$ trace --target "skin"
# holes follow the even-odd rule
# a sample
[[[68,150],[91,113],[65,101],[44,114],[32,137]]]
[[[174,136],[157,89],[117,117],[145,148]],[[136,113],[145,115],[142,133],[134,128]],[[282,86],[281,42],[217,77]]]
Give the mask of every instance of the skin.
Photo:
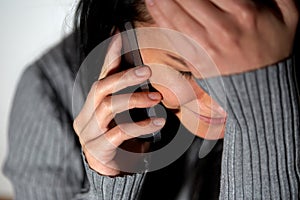
[[[259,5],[254,1],[246,0],[231,0],[227,1],[215,0],[202,1],[196,0],[146,0],[147,9],[150,14],[157,25],[162,28],[166,28],[177,31],[187,35],[196,41],[199,46],[203,47],[219,69],[219,72],[213,71],[207,73],[205,78],[218,75],[229,75],[258,69],[277,62],[288,57],[292,51],[294,39],[299,17],[299,13],[294,0],[273,0],[278,7],[279,11],[277,12],[270,8],[265,6]],[[184,47],[180,53],[196,63],[198,63],[197,68],[202,71],[206,71],[203,57],[199,56],[201,52],[190,53],[193,46],[186,43],[174,40],[173,43],[178,44],[177,48],[179,51]]]
[[[195,82],[192,78],[182,77],[178,71],[188,71],[197,76],[196,72],[200,67],[204,66],[197,52],[189,51],[193,47],[185,41],[180,41],[178,47],[180,53],[190,52],[185,57],[195,62],[196,71],[191,65],[187,68],[166,57],[162,57],[162,52],[151,50],[142,50],[142,56],[148,67],[140,67],[108,75],[110,71],[119,68],[121,43],[120,37],[115,37],[109,49],[104,65],[105,70],[100,75],[98,81],[93,84],[82,110],[74,121],[74,129],[79,138],[89,166],[100,174],[112,176],[120,175],[115,158],[118,147],[131,138],[157,131],[163,127],[165,119],[149,119],[136,123],[119,124],[113,127],[108,126],[115,114],[133,108],[144,108],[153,106],[162,101],[167,107],[178,109],[177,115],[183,124],[193,133],[199,136],[208,137],[203,131],[208,129],[200,119],[191,114],[192,111],[205,111],[207,116],[224,117],[224,113],[216,104]],[[157,26],[172,29],[187,34],[206,50],[217,66],[221,75],[228,75],[257,69],[285,58],[291,54],[296,27],[298,20],[298,13],[293,0],[280,0],[276,1],[284,19],[277,18],[268,8],[259,9],[252,1],[243,0],[233,1],[206,1],[188,0],[182,1],[178,0],[150,1],[146,0],[147,7]],[[158,92],[146,92],[111,96],[111,94],[129,86],[140,84],[147,79],[151,80]],[[161,83],[157,80],[163,80],[161,71],[167,71],[169,81]],[[135,148],[142,152],[147,149],[146,145],[138,143]],[[190,99],[186,100],[186,96],[177,91],[185,91],[190,92]],[[208,73],[206,77],[219,75],[220,74]],[[224,130],[221,125],[215,131]],[[185,47],[183,51],[180,52],[180,47]],[[208,109],[203,105],[211,105]],[[222,137],[222,135],[212,136],[210,137]],[[171,19],[164,16],[173,16]],[[177,13],[175,17],[172,13]]]
[[[150,81],[155,89],[162,95],[162,103],[168,108],[174,110],[176,115],[184,126],[192,133],[202,138],[209,139],[219,139],[224,137],[224,126],[226,118],[226,112],[198,85],[192,75],[188,74],[183,76],[182,72],[191,72],[185,65],[168,56],[171,53],[155,49],[142,49],[141,53],[145,64],[149,66],[152,72],[152,75]],[[178,56],[173,55],[174,57]]]

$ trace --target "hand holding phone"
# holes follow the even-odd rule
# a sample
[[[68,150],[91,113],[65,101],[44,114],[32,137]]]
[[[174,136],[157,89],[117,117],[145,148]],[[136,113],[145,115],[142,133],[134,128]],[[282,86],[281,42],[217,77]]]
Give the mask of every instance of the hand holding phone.
[[[122,51],[123,49],[122,56],[122,67],[124,70],[129,68],[136,67],[144,66],[144,65],[138,44],[135,30],[131,22],[126,22],[123,27],[122,34],[121,32],[122,38]],[[157,111],[160,112],[159,110],[155,109],[155,107],[149,107],[151,108],[141,109],[135,109],[131,111],[133,119],[133,121],[137,121],[140,119],[157,117]],[[160,131],[146,135],[140,136],[139,138],[146,141],[157,142],[161,140],[161,132]],[[149,92],[156,92],[156,91],[152,86],[148,79],[145,82],[139,85],[139,91]]]

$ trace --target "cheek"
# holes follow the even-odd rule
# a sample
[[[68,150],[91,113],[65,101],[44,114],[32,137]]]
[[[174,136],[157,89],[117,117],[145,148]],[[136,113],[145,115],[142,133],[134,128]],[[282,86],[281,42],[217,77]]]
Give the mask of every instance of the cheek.
[[[160,67],[151,65],[152,73],[152,77],[151,75],[150,81],[154,88],[156,89],[162,94],[163,98],[163,102],[165,106],[169,108],[178,109],[180,106],[197,98],[197,92],[193,86],[192,81],[186,79],[176,71],[172,69],[165,67]]]
[[[174,109],[179,109],[181,105],[186,105],[195,102],[196,99],[201,100],[202,103],[207,103],[211,102],[204,98],[202,98],[209,95],[204,95],[205,93],[195,82],[191,80],[187,86],[186,81],[185,84],[181,84],[179,81],[174,88],[172,85],[163,85],[155,83],[152,83],[153,87],[162,94],[163,98],[162,102],[167,108]],[[199,105],[197,104],[198,105],[193,105],[195,106],[195,110],[198,110]]]
[[[163,86],[159,84],[154,84],[154,83],[152,84],[155,89],[161,93],[163,98],[162,102],[167,108],[174,109],[178,109],[180,106],[180,101],[178,95],[176,94],[172,91],[164,86]]]

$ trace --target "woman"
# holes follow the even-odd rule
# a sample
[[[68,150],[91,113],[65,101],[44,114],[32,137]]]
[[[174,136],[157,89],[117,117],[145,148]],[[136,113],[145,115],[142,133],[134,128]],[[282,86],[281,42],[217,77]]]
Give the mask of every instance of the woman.
[[[216,179],[212,184],[221,184],[219,193],[214,190],[210,197],[225,199],[257,198],[272,199],[279,197],[297,199],[299,187],[299,105],[296,88],[296,82],[293,72],[294,63],[290,57],[298,20],[298,12],[293,1],[279,1],[273,2],[269,1],[264,5],[246,1],[223,2],[217,1],[175,1],[147,1],[147,10],[142,1],[126,2],[111,1],[103,2],[98,1],[80,2],[80,31],[82,52],[86,55],[102,41],[111,36],[113,30],[119,30],[126,20],[134,22],[136,26],[149,27],[165,27],[185,33],[191,37],[206,50],[219,69],[227,92],[226,124],[222,157],[222,167],[220,180]],[[81,199],[135,199],[139,196],[143,199],[154,197],[164,199],[192,199],[203,198],[205,185],[209,182],[201,183],[202,179],[197,179],[198,173],[203,177],[201,163],[194,154],[199,149],[199,143],[195,142],[185,156],[192,161],[185,167],[185,157],[179,159],[178,163],[162,169],[158,181],[156,174],[142,173],[123,174],[114,164],[115,154],[118,146],[131,137],[150,133],[161,129],[165,122],[164,119],[158,119],[158,123],[148,123],[147,129],[139,129],[135,126],[118,124],[111,129],[109,125],[111,114],[110,97],[118,78],[124,87],[138,84],[153,76],[163,68],[157,69],[152,62],[165,62],[168,58],[169,75],[181,71],[197,77],[197,71],[174,63],[173,55],[157,61],[157,51],[140,50],[144,61],[150,67],[140,67],[136,74],[132,68],[125,73],[127,78],[122,78],[125,72],[111,73],[103,73],[91,89],[82,110],[75,119],[74,128],[78,138],[72,130],[72,85],[75,77],[70,68],[77,65],[73,58],[76,53],[73,41],[69,39],[65,43],[66,52],[59,45],[35,64],[26,70],[19,85],[11,117],[9,154],[4,170],[15,186],[16,198],[29,199]],[[138,93],[128,101],[134,103],[132,107],[150,107],[161,101],[166,107],[180,109],[174,112],[190,132],[203,138],[202,131],[204,122],[198,119],[198,126],[191,128],[181,115],[183,102],[170,102],[171,98],[166,88],[153,84],[158,92]],[[189,110],[201,109],[203,96],[209,102],[214,102],[208,114],[215,113],[221,119],[226,115],[219,105],[198,86],[193,78],[179,77],[191,87],[197,104]],[[120,46],[120,39],[115,39],[107,54],[116,53]],[[155,185],[167,178],[183,183],[171,185]],[[182,171],[175,175],[177,165],[191,173],[185,177],[181,177]],[[107,67],[109,72],[120,67],[118,63]],[[81,144],[84,155],[83,166],[80,156]],[[118,101],[120,106],[118,112],[123,111],[122,101]],[[210,159],[214,163],[219,158],[214,155]],[[220,154],[220,149],[215,148],[212,153]],[[166,17],[178,12],[178,17]],[[223,134],[208,139],[222,138]],[[166,194],[155,194],[166,189]],[[197,64],[197,55],[191,57]],[[208,85],[215,79],[208,78]],[[170,177],[166,175],[169,171],[173,172]],[[218,94],[212,94],[218,101]],[[218,123],[222,130],[224,124]],[[142,38],[137,39],[142,43]]]

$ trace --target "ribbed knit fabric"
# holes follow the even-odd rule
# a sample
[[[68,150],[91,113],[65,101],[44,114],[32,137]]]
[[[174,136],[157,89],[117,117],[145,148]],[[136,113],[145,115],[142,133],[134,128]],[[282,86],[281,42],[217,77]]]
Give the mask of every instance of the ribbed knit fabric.
[[[221,185],[220,199],[299,199],[300,158],[299,107],[299,97],[297,93],[295,76],[292,58],[272,66],[243,74],[224,77],[223,78],[227,99],[227,106],[229,114],[224,142],[223,151]]]
[[[129,175],[122,177],[115,177],[113,178],[109,177],[101,176],[91,169],[89,168],[88,164],[84,161],[85,168],[87,172],[89,178],[90,188],[88,199],[97,199],[101,200],[112,199],[138,199],[139,192],[141,189],[145,174],[137,174]]]
[[[199,85],[204,89],[227,110],[228,116],[223,147],[221,178],[220,199],[299,199],[300,158],[299,105],[299,95],[297,89],[297,79],[295,71],[295,64],[293,58],[289,58],[279,63],[257,70],[241,74],[213,78],[202,80],[198,80]]]
[[[103,200],[114,199],[136,199],[140,189],[141,183],[144,179],[144,174],[137,174],[130,176],[119,177],[115,179],[105,176],[101,176],[89,168],[82,158],[80,145],[77,137],[72,127],[72,96],[74,80],[74,75],[72,72],[72,67],[63,56],[66,54],[62,49],[67,47],[70,55],[77,55],[73,44],[74,38],[69,36],[64,45],[60,44],[53,49],[25,70],[19,82],[15,96],[11,112],[9,128],[9,146],[7,158],[3,170],[6,175],[11,181],[13,185],[16,200],[45,200],[59,199],[63,200],[74,199],[99,199]]]
[[[15,192],[15,199],[28,199],[32,200],[50,199],[97,199],[101,200],[116,199],[137,199],[143,184],[145,174],[137,174],[113,178],[102,176],[90,169],[81,155],[81,149],[77,137],[72,128],[72,93],[74,78],[71,64],[64,59],[63,45],[58,45],[28,68],[24,72],[17,89],[10,118],[9,133],[9,146],[7,158],[4,168],[4,172],[13,184]],[[295,87],[296,83],[293,73],[293,62],[289,59],[276,65],[243,74],[223,77],[227,94],[228,114],[227,126],[223,148],[220,199],[299,199],[300,160],[299,153],[300,146],[299,133],[299,101]],[[70,55],[76,55],[72,37],[67,40],[67,46]]]

